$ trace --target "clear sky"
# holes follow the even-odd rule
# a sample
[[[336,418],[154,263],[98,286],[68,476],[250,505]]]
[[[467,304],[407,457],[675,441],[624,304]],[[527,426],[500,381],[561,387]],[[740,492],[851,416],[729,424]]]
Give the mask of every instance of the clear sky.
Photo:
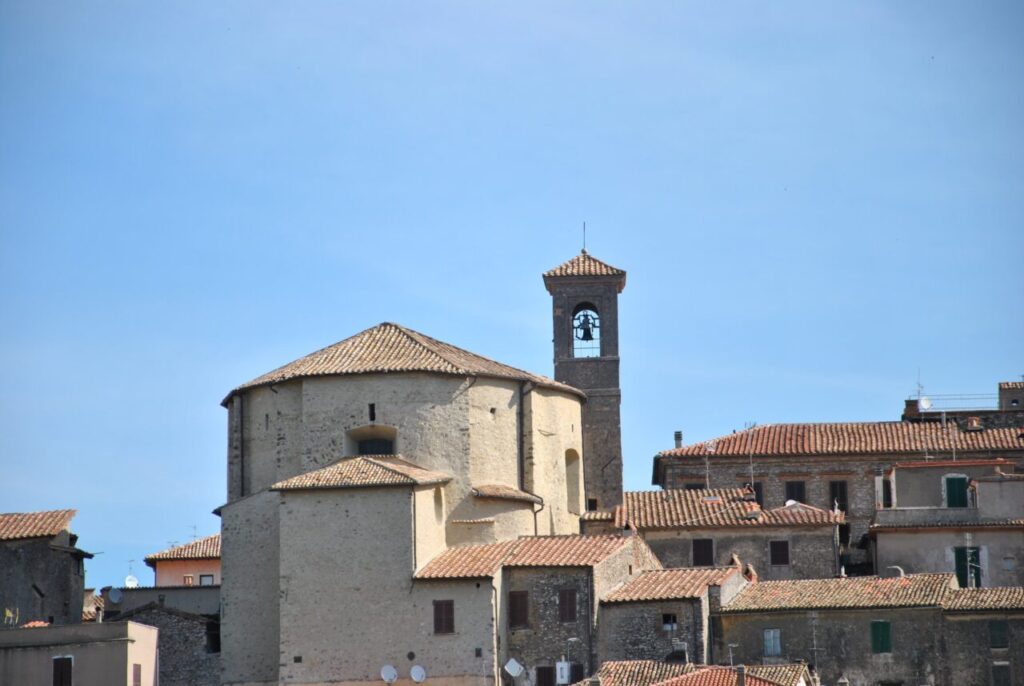
[[[220,528],[211,510],[225,501],[226,411],[218,404],[230,389],[272,368],[383,321],[393,321],[524,369],[552,374],[550,303],[539,274],[578,253],[585,219],[592,254],[630,272],[620,300],[624,445],[627,488],[650,488],[651,459],[682,428],[688,443],[726,433],[749,422],[895,420],[920,376],[927,392],[995,393],[997,382],[1024,375],[1024,40],[1024,4],[1017,2],[381,2],[65,3],[7,0],[0,4],[0,349],[8,367],[0,384],[0,512],[76,507],[80,544],[98,555],[88,565],[88,585],[120,584],[129,568],[150,584],[142,556]]]

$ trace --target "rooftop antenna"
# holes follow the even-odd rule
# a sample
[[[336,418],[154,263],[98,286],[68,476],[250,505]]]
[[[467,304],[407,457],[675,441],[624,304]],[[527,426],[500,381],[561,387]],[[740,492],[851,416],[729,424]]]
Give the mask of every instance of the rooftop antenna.
[[[583,221],[583,240],[582,253],[586,254],[587,253],[586,244],[586,223],[587,222]]]
[[[817,622],[817,617],[812,618],[812,646],[811,650],[814,657],[815,669],[819,674],[821,670],[818,657],[818,652],[825,652],[825,649],[817,646],[816,634]]]
[[[754,487],[754,475],[753,458],[752,435],[752,429],[757,426],[757,422],[748,422],[746,426],[747,434],[747,443],[749,467],[750,479],[750,486],[752,490]]]
[[[192,539],[193,541],[198,539],[197,528],[197,527],[194,523],[192,526]]]
[[[739,647],[739,644],[734,644],[730,643],[728,646],[729,652],[730,666],[734,666],[733,653],[733,647]]]

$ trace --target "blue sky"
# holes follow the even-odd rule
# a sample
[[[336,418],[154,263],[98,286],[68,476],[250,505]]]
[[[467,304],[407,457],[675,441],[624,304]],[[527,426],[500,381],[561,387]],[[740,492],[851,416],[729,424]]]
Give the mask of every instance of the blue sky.
[[[579,252],[581,222],[587,220],[591,253],[630,272],[621,300],[623,420],[627,488],[649,488],[651,458],[681,428],[690,443],[758,422],[896,420],[920,373],[927,392],[995,393],[996,382],[1024,375],[1021,304],[1024,238],[1024,5],[1014,2],[681,2],[49,3],[10,0],[0,4],[0,350],[7,361],[0,397],[1,512],[74,507],[82,546],[100,554],[87,565],[89,585],[120,584],[133,558],[135,573],[150,582],[142,556],[220,526],[210,511],[225,500],[226,413],[218,403],[231,388],[292,359],[383,321],[394,321],[522,368],[552,374],[550,304],[539,274]]]

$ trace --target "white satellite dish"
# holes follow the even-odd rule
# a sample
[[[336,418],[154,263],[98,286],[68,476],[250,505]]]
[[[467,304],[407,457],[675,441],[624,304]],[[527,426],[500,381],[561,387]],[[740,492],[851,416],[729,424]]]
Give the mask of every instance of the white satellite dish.
[[[785,506],[788,507],[799,504],[799,502],[795,500],[791,499],[787,500],[786,499]]]
[[[380,675],[383,681],[389,684],[394,683],[398,677],[398,673],[395,667],[389,664],[385,664],[380,671]]]
[[[923,396],[918,399],[918,407],[919,411],[926,411],[932,408],[933,404],[929,398]]]
[[[117,588],[112,588],[108,594],[109,601],[115,604],[119,604],[123,598],[123,594],[121,590]]]
[[[523,665],[518,662],[515,658],[510,658],[504,666],[505,671],[514,678],[516,678],[522,674],[524,670]]]
[[[139,587],[139,580],[133,575],[130,574],[125,578],[124,585],[127,588],[135,588]]]
[[[425,669],[420,665],[413,665],[410,671],[410,676],[412,680],[416,683],[421,683],[425,680],[427,675]]]

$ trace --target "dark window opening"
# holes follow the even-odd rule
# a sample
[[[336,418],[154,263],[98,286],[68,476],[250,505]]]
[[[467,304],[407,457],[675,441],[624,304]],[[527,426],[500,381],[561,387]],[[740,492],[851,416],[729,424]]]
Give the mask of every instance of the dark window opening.
[[[587,511],[598,511],[598,503],[597,499],[591,498],[587,500]]]
[[[483,652],[481,647],[476,647],[474,650],[474,656],[478,658],[482,657]]]
[[[980,561],[980,549],[976,547],[954,547],[955,569],[958,582],[961,588],[980,588],[982,580]]]
[[[677,617],[675,613],[662,613],[662,630],[666,632],[675,632],[678,626]]]
[[[391,439],[377,438],[359,440],[358,445],[358,455],[389,455],[394,454],[394,443]]]
[[[764,507],[764,496],[763,483],[756,480],[753,484],[753,488],[755,496],[755,499],[759,506]]]
[[[584,668],[582,664],[578,663],[571,663],[570,670],[570,683],[573,684],[580,682],[585,678]]]
[[[890,622],[885,620],[876,620],[871,622],[871,639],[872,653],[878,654],[892,652],[891,630]]]
[[[792,500],[802,503],[806,503],[806,485],[804,481],[785,481],[785,497],[787,501]]]
[[[577,619],[577,593],[575,589],[561,589],[559,592],[559,621],[564,623],[567,622],[575,622]]]
[[[714,566],[713,539],[692,539],[692,566]]]
[[[375,421],[376,419],[375,404],[371,402],[368,406],[368,411],[369,421]]]
[[[524,628],[529,626],[529,595],[527,591],[510,591],[508,595],[509,605],[509,624],[510,628]]]
[[[218,620],[209,620],[206,624],[206,653],[219,653],[221,650],[220,625]]]
[[[455,632],[454,623],[454,600],[436,600],[433,602],[434,616],[434,634],[451,634]]]
[[[788,566],[790,563],[789,541],[770,541],[770,565],[777,566]]]
[[[1011,680],[1010,665],[1007,663],[994,663],[992,666],[992,682],[993,686],[1011,686]]]
[[[601,355],[600,324],[598,314],[595,307],[587,302],[577,306],[574,311],[572,322],[573,357],[578,358],[597,357]]]
[[[1003,620],[993,620],[988,623],[990,643],[990,648],[997,649],[1009,648],[1009,626],[1007,621]]]
[[[882,479],[882,508],[890,508],[893,506],[892,487],[891,481],[887,479]]]
[[[72,677],[73,671],[73,657],[55,657],[53,660],[53,678],[52,682],[53,686],[72,686],[73,681]]]
[[[536,686],[556,686],[555,669],[553,666],[538,666],[536,669]]]
[[[828,505],[828,509],[832,509],[836,507],[841,511],[846,512],[848,508],[848,487],[846,481],[830,481],[829,485],[830,493],[830,497]]]
[[[293,656],[293,663],[302,663],[303,659],[302,656]]]
[[[946,493],[946,506],[950,508],[963,508],[967,507],[967,477],[945,477]]]
[[[849,546],[851,533],[850,524],[839,524],[839,543],[844,546]]]

